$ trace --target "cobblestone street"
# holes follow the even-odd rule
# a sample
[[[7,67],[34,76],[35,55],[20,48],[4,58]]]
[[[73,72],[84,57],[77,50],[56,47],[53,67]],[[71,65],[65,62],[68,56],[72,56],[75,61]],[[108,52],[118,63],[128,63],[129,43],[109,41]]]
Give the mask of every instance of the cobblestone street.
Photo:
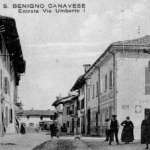
[[[145,145],[141,145],[139,140],[134,141],[133,143],[129,144],[120,143],[120,145],[116,145],[115,141],[110,147],[106,141],[105,143],[103,138],[89,137],[82,137],[81,140],[76,139],[76,141],[73,136],[64,137],[56,138],[51,139],[50,136],[45,133],[29,133],[31,134],[19,135],[21,134],[15,135],[7,135],[3,137],[0,138],[0,150],[121,150],[143,150],[145,149]]]
[[[83,141],[87,146],[90,150],[143,150],[145,149],[145,145],[141,145],[139,140],[134,141],[133,143],[128,144],[120,143],[120,145],[116,145],[116,144],[114,141],[111,146],[107,144],[109,143],[105,142],[104,143],[104,139],[96,138],[84,138]]]
[[[19,134],[15,134],[5,135],[4,137],[0,137],[0,150],[32,150],[35,146],[40,144],[44,142],[45,141],[46,141],[50,140],[50,136],[45,134],[46,133],[32,133],[23,135]]]
[[[41,145],[34,148],[33,150],[121,150],[143,150],[145,149],[145,145],[141,145],[139,140],[137,140],[132,143],[128,144],[120,143],[120,145],[116,145],[115,141],[110,147],[107,142],[104,142],[104,139],[100,138],[88,137],[82,137],[82,139],[80,140],[76,140],[72,137],[62,137],[58,139],[56,138],[46,142]]]

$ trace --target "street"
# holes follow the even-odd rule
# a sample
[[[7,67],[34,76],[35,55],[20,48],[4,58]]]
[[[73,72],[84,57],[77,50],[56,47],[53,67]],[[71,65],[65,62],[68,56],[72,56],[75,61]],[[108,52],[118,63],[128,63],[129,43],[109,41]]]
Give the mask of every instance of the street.
[[[20,134],[14,135],[10,135],[2,137],[0,137],[0,150],[121,150],[143,150],[145,149],[145,145],[141,145],[139,140],[136,140],[132,143],[128,144],[120,143],[120,145],[116,145],[116,144],[114,141],[110,147],[107,142],[104,142],[104,138],[94,137],[81,137],[81,139],[75,139],[74,136],[65,136],[57,138],[55,136],[52,140],[50,137],[50,135],[48,135],[45,133],[27,133],[29,134],[21,135]]]
[[[110,147],[106,141],[105,143],[103,138],[87,137],[82,137],[82,139],[80,140],[76,140],[72,137],[68,138],[69,137],[62,137],[58,139],[56,138],[46,142],[41,145],[34,148],[33,150],[47,150],[51,149],[56,150],[121,150],[119,149],[126,150],[143,150],[145,149],[145,145],[141,145],[139,140],[137,140],[132,143],[128,144],[120,143],[120,145],[116,145],[115,141]]]
[[[5,137],[0,137],[0,150],[32,150],[35,146],[40,144],[44,142],[44,141],[48,141],[50,138],[50,136],[45,134],[46,133],[28,133],[24,135],[18,134],[10,134],[3,136]]]

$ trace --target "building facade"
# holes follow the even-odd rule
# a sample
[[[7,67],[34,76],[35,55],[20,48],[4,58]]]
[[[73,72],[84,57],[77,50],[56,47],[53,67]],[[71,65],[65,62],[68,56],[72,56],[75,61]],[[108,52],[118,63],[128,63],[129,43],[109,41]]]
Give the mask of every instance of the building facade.
[[[58,106],[62,105],[63,111],[61,114],[59,111],[57,111],[58,117],[57,116],[58,125],[59,125],[62,132],[63,132],[64,127],[66,129],[65,132],[65,133],[69,135],[73,135],[77,133],[77,105],[78,96],[76,95],[68,95],[70,96],[62,97],[53,102],[52,106],[55,106],[55,108],[58,108]],[[60,118],[62,119],[61,122],[62,120],[61,124],[59,124],[60,122],[59,123]]]
[[[85,82],[84,75],[81,75],[76,81],[71,89],[71,91],[77,92],[78,93],[77,102],[77,134],[84,135],[85,135],[85,127],[86,129],[85,122]]]
[[[0,16],[0,66],[0,136],[2,136],[6,133],[14,133],[16,132],[15,127],[15,105],[17,102],[17,88],[19,84],[20,76],[20,74],[25,72],[25,62],[23,58],[22,52],[18,35],[16,27],[15,20],[11,18]]]
[[[135,138],[140,138],[140,129],[141,123],[144,118],[145,113],[149,113],[150,105],[149,98],[150,100],[149,87],[149,68],[150,54],[148,54],[149,50],[150,36],[145,36],[138,39],[125,41],[121,42],[117,42],[110,45],[106,50],[96,61],[90,68],[85,75],[87,83],[89,82],[90,86],[96,81],[96,75],[99,79],[98,92],[98,102],[95,98],[91,103],[88,98],[93,96],[86,97],[87,107],[87,126],[89,126],[88,110],[88,106],[92,106],[93,103],[98,103],[99,109],[98,107],[100,113],[98,118],[99,134],[102,136],[105,128],[105,118],[111,118],[112,114],[116,114],[119,122],[121,123],[127,116],[131,116],[130,117],[134,124],[135,128],[134,127]],[[87,89],[87,94],[91,93]],[[90,74],[94,74],[92,78]],[[91,113],[89,117],[93,117]],[[98,73],[94,70],[98,70]],[[122,128],[120,127],[120,133]],[[88,89],[88,83],[87,86]]]
[[[98,70],[99,69],[96,68],[92,69],[92,71],[88,72],[85,74],[86,82],[86,111],[87,115],[86,113],[87,119],[87,134],[90,135],[97,135],[98,133],[98,110],[99,112],[98,104],[99,106],[98,101],[98,80],[99,82],[98,75]]]
[[[34,129],[39,127],[41,122],[45,123],[44,122],[46,123],[47,121],[47,124],[52,124],[53,122],[52,118],[53,118],[55,111],[49,110],[36,110],[30,109],[32,110],[26,110],[20,111],[17,113],[17,117],[20,124],[23,123],[25,124],[27,128],[28,128],[32,127]]]
[[[73,91],[77,91],[78,95],[76,106],[75,108],[77,112],[78,124],[77,130],[81,135],[83,126],[85,127],[85,135],[98,136],[105,136],[105,120],[115,114],[120,124],[128,115],[133,122],[134,126],[134,134],[136,139],[140,139],[141,127],[141,123],[145,116],[146,115],[150,115],[150,51],[150,37],[149,35],[136,39],[112,43],[92,65],[87,65],[85,71],[84,75],[78,78],[71,90]],[[72,102],[68,101],[64,106],[65,113],[63,113],[63,120],[66,120],[67,126],[71,126],[69,125],[67,118],[71,116],[66,112],[72,107]],[[119,130],[119,137],[122,130],[121,124]],[[84,106],[81,107],[82,99],[84,102]]]

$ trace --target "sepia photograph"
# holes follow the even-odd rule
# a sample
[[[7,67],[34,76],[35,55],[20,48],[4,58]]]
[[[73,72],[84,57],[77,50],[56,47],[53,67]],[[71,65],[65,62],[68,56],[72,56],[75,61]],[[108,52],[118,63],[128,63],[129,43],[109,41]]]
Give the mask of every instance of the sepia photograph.
[[[147,0],[57,0],[0,0],[0,150],[121,150],[139,150],[150,149],[150,45],[150,1]]]

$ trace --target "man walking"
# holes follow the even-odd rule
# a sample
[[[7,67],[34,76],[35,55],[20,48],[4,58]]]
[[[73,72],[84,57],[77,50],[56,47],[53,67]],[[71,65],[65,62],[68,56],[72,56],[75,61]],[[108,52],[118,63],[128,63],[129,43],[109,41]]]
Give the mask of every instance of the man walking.
[[[115,135],[115,137],[116,143],[119,144],[118,136],[119,124],[117,119],[116,118],[117,116],[116,115],[112,115],[112,117],[110,125],[110,136],[111,136],[109,140],[109,144],[110,146],[112,142],[114,138]]]

